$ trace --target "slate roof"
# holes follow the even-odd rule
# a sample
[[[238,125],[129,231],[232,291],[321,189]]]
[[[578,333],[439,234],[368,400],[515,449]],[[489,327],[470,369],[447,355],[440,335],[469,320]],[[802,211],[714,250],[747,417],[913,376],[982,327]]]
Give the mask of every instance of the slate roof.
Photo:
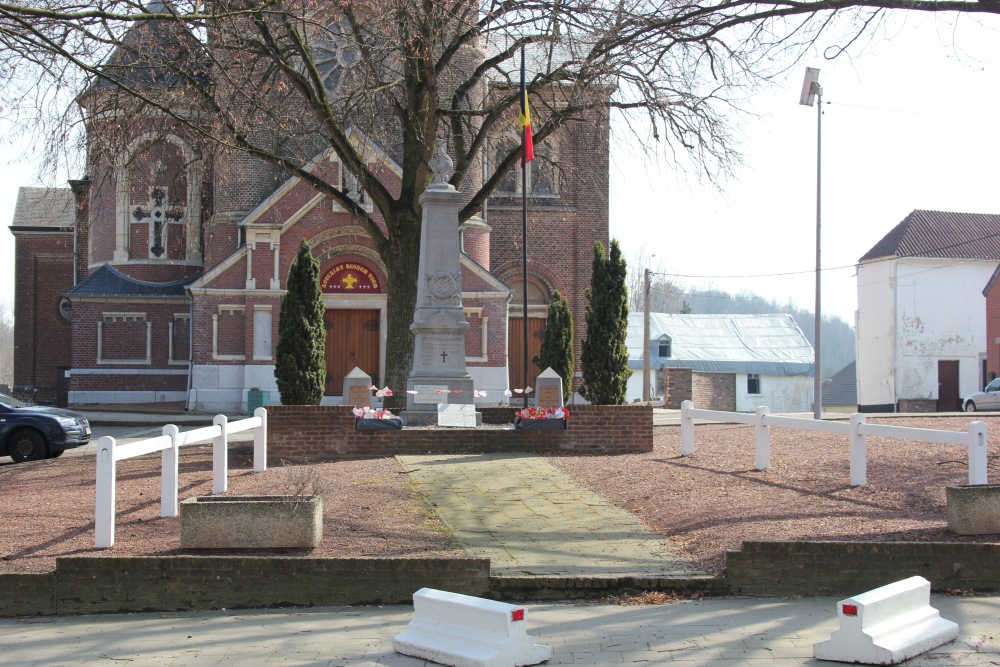
[[[920,257],[1000,260],[1000,215],[949,212],[922,210],[914,210],[859,259],[859,263],[887,257]]]
[[[25,229],[30,228],[40,229],[46,228],[72,229],[75,223],[76,210],[75,197],[69,188],[21,187],[18,192],[11,228]]]
[[[67,297],[99,296],[170,297],[186,297],[187,293],[185,287],[195,281],[201,274],[194,274],[183,279],[165,283],[155,283],[140,281],[125,275],[106,263],[100,268],[78,284],[67,293]]]
[[[857,406],[856,362],[851,362],[839,371],[831,378],[823,383],[821,400],[823,406]]]
[[[775,376],[798,375],[811,375],[813,371],[813,348],[791,316],[787,314],[703,314],[693,315],[650,313],[651,368],[691,368],[697,370],[717,372],[752,373]],[[642,369],[643,327],[643,313],[630,313],[626,342],[629,353],[629,367],[636,370]],[[671,357],[657,357],[659,340],[664,334],[671,338]]]
[[[137,86],[177,87],[184,84],[183,72],[206,82],[210,65],[202,45],[184,24],[176,20],[158,19],[144,22],[137,22],[128,29],[112,53],[98,68],[104,76],[96,79],[80,99],[84,100],[86,95],[103,89],[115,89],[120,85],[132,87]],[[154,13],[168,13],[169,9],[161,2],[157,1],[150,4],[146,11]]]

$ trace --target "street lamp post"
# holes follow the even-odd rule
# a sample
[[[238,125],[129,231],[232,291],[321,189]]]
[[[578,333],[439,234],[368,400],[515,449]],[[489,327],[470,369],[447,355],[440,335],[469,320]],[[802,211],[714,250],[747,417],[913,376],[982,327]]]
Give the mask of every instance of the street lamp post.
[[[642,402],[650,402],[650,289],[650,270],[648,267],[644,269],[644,309],[643,340],[643,379]]]
[[[822,415],[821,345],[821,324],[822,320],[821,305],[821,144],[822,95],[823,90],[819,82],[819,68],[806,68],[800,99],[800,105],[813,106],[814,99],[817,103],[817,149],[816,186],[816,216],[815,271],[814,378],[814,419],[821,419]]]

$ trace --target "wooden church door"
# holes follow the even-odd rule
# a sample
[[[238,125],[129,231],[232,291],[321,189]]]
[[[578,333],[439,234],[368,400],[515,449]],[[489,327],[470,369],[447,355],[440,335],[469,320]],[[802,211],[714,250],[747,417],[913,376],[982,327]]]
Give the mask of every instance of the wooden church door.
[[[380,386],[379,367],[380,310],[376,309],[332,309],[325,311],[324,320],[326,331],[326,378],[325,395],[338,396],[342,394],[344,377],[356,366],[372,377],[373,384]]]

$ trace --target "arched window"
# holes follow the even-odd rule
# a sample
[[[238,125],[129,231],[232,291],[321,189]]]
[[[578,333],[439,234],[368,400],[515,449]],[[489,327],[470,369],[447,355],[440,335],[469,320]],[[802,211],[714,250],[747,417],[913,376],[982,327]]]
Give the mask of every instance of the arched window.
[[[558,152],[555,140],[550,138],[546,143],[534,146],[535,159],[529,163],[526,172],[529,196],[547,197],[558,196],[559,190],[559,169],[557,157]],[[492,175],[507,156],[517,148],[521,139],[510,136],[504,136],[491,141],[488,177]],[[522,183],[522,173],[519,162],[515,162],[499,183],[494,192],[501,196],[511,196],[521,193]]]
[[[539,280],[534,276],[529,275],[527,292],[529,317],[547,317],[548,307],[551,300],[550,292],[543,282]],[[520,274],[505,281],[514,293],[510,305],[511,316],[520,317],[523,311],[524,283]]]
[[[490,175],[496,171],[497,167],[516,147],[516,143],[512,138],[502,137],[492,142],[492,153],[490,161]],[[497,186],[495,192],[502,195],[512,195],[519,192],[519,182],[520,180],[518,171],[512,167],[507,172]]]

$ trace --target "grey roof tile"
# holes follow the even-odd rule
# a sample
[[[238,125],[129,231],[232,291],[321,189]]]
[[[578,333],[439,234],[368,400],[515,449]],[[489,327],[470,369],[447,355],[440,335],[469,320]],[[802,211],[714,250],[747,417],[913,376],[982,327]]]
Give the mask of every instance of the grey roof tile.
[[[184,279],[163,283],[154,283],[137,280],[122,273],[109,265],[105,264],[69,291],[66,296],[72,297],[93,296],[134,296],[169,297],[186,296],[185,287],[196,280],[201,274],[195,274]]]
[[[74,226],[76,213],[75,198],[71,190],[67,188],[21,187],[19,189],[11,227],[56,228],[70,228]]]
[[[1000,260],[1000,214],[979,214],[922,210],[913,211],[860,258],[859,262],[891,257],[921,257]]]

